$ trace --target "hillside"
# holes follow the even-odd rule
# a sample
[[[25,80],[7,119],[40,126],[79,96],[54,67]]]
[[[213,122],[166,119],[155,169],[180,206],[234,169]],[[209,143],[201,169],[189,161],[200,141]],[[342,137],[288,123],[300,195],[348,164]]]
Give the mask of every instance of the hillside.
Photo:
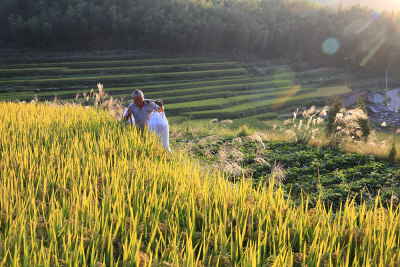
[[[74,105],[40,104],[15,104],[1,102],[0,107],[0,192],[0,265],[39,265],[44,266],[87,265],[106,266],[133,265],[180,266],[288,265],[292,266],[340,265],[376,265],[391,266],[400,261],[400,254],[398,249],[400,228],[399,209],[391,205],[385,209],[377,196],[374,206],[358,205],[351,201],[346,202],[337,213],[325,208],[319,200],[310,210],[306,198],[297,206],[284,197],[284,193],[271,182],[270,187],[255,186],[246,180],[233,184],[225,179],[219,172],[204,173],[184,155],[178,153],[171,155],[164,153],[152,139],[140,140],[135,132],[125,127],[101,110]]]
[[[68,1],[60,0],[47,1],[25,0],[2,0],[0,6],[0,47],[7,49],[14,48],[31,51],[85,51],[119,49],[143,49],[149,51],[160,51],[174,55],[207,56],[231,56],[237,59],[278,60],[285,64],[306,62],[314,67],[344,68],[351,64],[353,68],[377,71],[386,68],[399,69],[399,52],[396,48],[400,46],[398,13],[377,12],[368,8],[358,6],[340,9],[323,4],[335,1],[271,0],[245,1],[241,0],[182,0],[178,1],[156,0],[129,0],[88,2],[81,0]],[[359,0],[362,6],[370,4],[378,10],[396,2],[393,0]],[[352,0],[347,0],[346,3],[357,3]]]
[[[296,71],[287,65],[268,66],[208,57],[176,57],[158,56],[139,52],[130,54],[90,56],[86,54],[71,56],[65,53],[54,57],[31,59],[16,58],[5,60],[0,65],[0,100],[11,100],[29,101],[33,99],[46,100],[79,101],[84,105],[86,97],[93,96],[93,88],[99,81],[103,84],[106,92],[115,99],[120,99],[126,106],[134,89],[138,88],[142,90],[147,98],[162,99],[166,107],[166,113],[170,121],[180,123],[189,119],[204,122],[214,118],[223,119],[237,119],[236,126],[247,122],[249,126],[267,128],[265,121],[276,119],[278,115],[297,107],[301,107],[327,103],[330,97],[349,92],[350,88],[337,76],[343,71],[339,69],[315,69]]]

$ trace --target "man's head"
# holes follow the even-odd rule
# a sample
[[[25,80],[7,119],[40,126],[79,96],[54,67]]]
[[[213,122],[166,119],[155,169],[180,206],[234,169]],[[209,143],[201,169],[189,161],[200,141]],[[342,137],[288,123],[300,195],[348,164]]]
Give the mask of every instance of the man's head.
[[[133,91],[132,96],[133,99],[135,104],[138,105],[138,104],[141,105],[144,101],[144,95],[142,91],[138,89],[137,89]]]

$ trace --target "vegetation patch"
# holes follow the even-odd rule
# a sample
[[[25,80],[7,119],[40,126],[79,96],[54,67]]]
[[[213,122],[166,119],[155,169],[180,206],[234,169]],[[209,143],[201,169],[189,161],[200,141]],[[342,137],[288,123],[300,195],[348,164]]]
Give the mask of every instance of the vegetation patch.
[[[154,138],[142,137],[133,129],[127,128],[99,108],[74,105],[0,103],[0,192],[0,265],[12,266],[25,265],[45,266],[68,265],[118,266],[123,265],[190,266],[241,266],[270,264],[277,266],[316,266],[321,263],[339,265],[375,265],[394,266],[400,259],[397,247],[400,230],[400,214],[394,203],[386,209],[378,196],[373,206],[362,204],[358,206],[349,198],[336,213],[324,206],[322,201],[307,200],[306,196],[295,205],[274,182],[279,180],[268,180],[268,187],[260,182],[256,185],[244,179],[236,183],[229,182],[218,172],[206,173],[180,153],[166,154]],[[193,153],[209,148],[210,161],[217,161],[212,155],[218,153],[219,160],[241,159],[251,165],[254,153],[267,153],[256,160],[261,162],[273,156],[273,149],[284,162],[283,153],[287,154],[290,162],[309,164],[303,148],[282,143],[255,144],[243,136],[254,131],[246,127],[239,130],[240,138],[208,136],[181,133],[181,137],[173,136],[181,142],[196,141]],[[358,158],[345,158],[345,164],[355,167]],[[286,173],[285,167],[275,166],[276,176]],[[240,170],[237,165],[230,164],[231,171]],[[333,161],[335,153],[325,150],[319,153],[330,153]],[[368,158],[360,164],[373,164]],[[377,164],[376,170],[387,167]]]
[[[194,158],[199,160],[206,166],[210,165],[219,170],[224,171],[234,181],[239,181],[244,178],[251,177],[256,187],[260,185],[267,186],[273,180],[275,184],[280,183],[286,194],[298,203],[305,194],[309,197],[311,204],[315,205],[319,199],[328,207],[332,206],[334,210],[338,210],[343,203],[350,197],[357,203],[365,201],[370,205],[374,204],[375,198],[379,193],[382,200],[386,205],[390,205],[391,200],[400,197],[400,166],[390,161],[385,157],[369,156],[357,153],[345,153],[342,149],[325,147],[320,148],[300,143],[267,141],[259,135],[242,127],[238,129],[234,135],[230,134],[214,135],[212,128],[208,131],[201,133],[194,131],[180,131],[171,139],[176,147],[182,149]],[[232,163],[237,167],[232,169]]]
[[[29,101],[33,99],[50,100],[56,99],[84,103],[88,94],[92,94],[93,81],[101,81],[105,83],[106,90],[110,96],[126,100],[130,98],[132,90],[138,88],[143,90],[147,98],[163,99],[166,107],[166,115],[170,118],[175,117],[190,119],[241,119],[258,128],[263,128],[266,124],[262,121],[277,117],[269,115],[263,117],[262,114],[278,113],[294,104],[314,104],[328,97],[342,94],[350,90],[345,86],[317,87],[319,83],[303,85],[298,83],[296,73],[287,68],[278,68],[276,72],[258,77],[251,77],[240,63],[206,58],[156,58],[104,60],[85,61],[83,57],[80,61],[73,61],[8,64],[10,71],[1,72],[0,87],[0,100],[18,100]],[[299,77],[303,77],[304,73],[299,71]],[[233,124],[238,127],[239,120]]]

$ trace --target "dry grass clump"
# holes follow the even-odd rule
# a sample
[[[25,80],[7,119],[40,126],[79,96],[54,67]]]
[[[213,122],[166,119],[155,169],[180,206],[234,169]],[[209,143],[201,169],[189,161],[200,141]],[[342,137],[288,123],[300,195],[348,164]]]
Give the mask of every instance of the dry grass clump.
[[[357,141],[364,140],[364,134],[363,129],[360,123],[362,121],[368,120],[367,114],[360,108],[350,109],[346,109],[342,108],[339,113],[336,114],[335,125],[336,125],[335,138],[339,138],[342,141]]]
[[[320,125],[322,125],[324,122],[323,116],[326,116],[326,113],[329,108],[326,106],[319,110],[315,106],[311,106],[309,109],[305,109],[301,112],[297,109],[293,114],[292,119],[288,119],[283,122],[284,127],[280,127],[278,130],[275,125],[273,132],[278,135],[278,141],[288,141],[298,143],[309,144],[322,145],[322,139],[321,137],[322,133]],[[279,135],[281,139],[285,140],[279,140]]]
[[[286,141],[298,143],[303,143],[318,147],[333,146],[340,146],[345,152],[354,153],[354,152],[368,155],[372,155],[387,158],[394,142],[396,151],[400,151],[400,137],[396,135],[371,131],[367,139],[363,138],[363,133],[359,121],[368,119],[367,115],[359,108],[347,110],[343,109],[336,115],[336,121],[338,126],[336,134],[332,137],[334,140],[327,138],[324,131],[324,117],[329,109],[327,106],[321,109],[317,109],[312,107],[301,112],[297,109],[293,114],[292,118],[284,121],[280,127],[275,124],[272,130],[256,133],[262,140],[269,141]],[[400,162],[400,156],[397,152],[395,159],[396,162]]]
[[[278,141],[276,142],[284,141],[288,141],[288,137],[286,136],[284,132],[284,128],[276,128],[275,130],[269,131],[257,131],[255,134],[259,136],[262,140],[267,141]]]
[[[124,112],[125,107],[124,102],[125,102],[123,98],[115,99],[107,93],[104,89],[104,85],[98,82],[97,87],[97,93],[93,88],[88,92],[83,92],[81,98],[81,94],[77,93],[75,97],[75,104],[86,106],[90,106],[99,107],[110,112],[111,116],[119,120],[121,119]]]
[[[231,177],[236,177],[240,178],[248,175],[248,171],[239,164],[244,160],[244,155],[239,149],[241,142],[242,144],[242,139],[239,137],[225,143],[219,148],[218,153],[218,163],[214,165],[214,169],[225,173]]]
[[[236,136],[240,137],[244,137],[249,136],[255,133],[255,129],[253,129],[246,124],[245,124],[241,126],[240,126],[237,131]]]
[[[400,151],[400,143],[389,141],[393,139],[399,139],[395,137],[391,137],[387,136],[388,140],[383,140],[375,135],[367,142],[358,141],[354,142],[343,142],[341,146],[345,152],[351,153],[355,152],[367,155],[372,155],[385,158],[388,158],[393,142],[395,147],[396,151]],[[400,162],[400,155],[397,152],[393,161]]]
[[[275,184],[280,185],[284,180],[286,176],[286,174],[285,170],[283,166],[280,162],[277,163],[275,162],[271,169],[270,182],[269,180],[270,184],[272,179],[274,183]]]

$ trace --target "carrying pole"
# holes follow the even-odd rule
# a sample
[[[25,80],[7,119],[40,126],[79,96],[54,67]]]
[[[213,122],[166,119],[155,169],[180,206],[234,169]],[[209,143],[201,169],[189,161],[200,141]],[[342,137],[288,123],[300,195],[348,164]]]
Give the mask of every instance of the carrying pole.
[[[158,100],[149,99],[145,99],[142,101],[147,102],[152,102],[156,103],[157,101]],[[134,102],[134,100],[128,100],[128,102]]]

